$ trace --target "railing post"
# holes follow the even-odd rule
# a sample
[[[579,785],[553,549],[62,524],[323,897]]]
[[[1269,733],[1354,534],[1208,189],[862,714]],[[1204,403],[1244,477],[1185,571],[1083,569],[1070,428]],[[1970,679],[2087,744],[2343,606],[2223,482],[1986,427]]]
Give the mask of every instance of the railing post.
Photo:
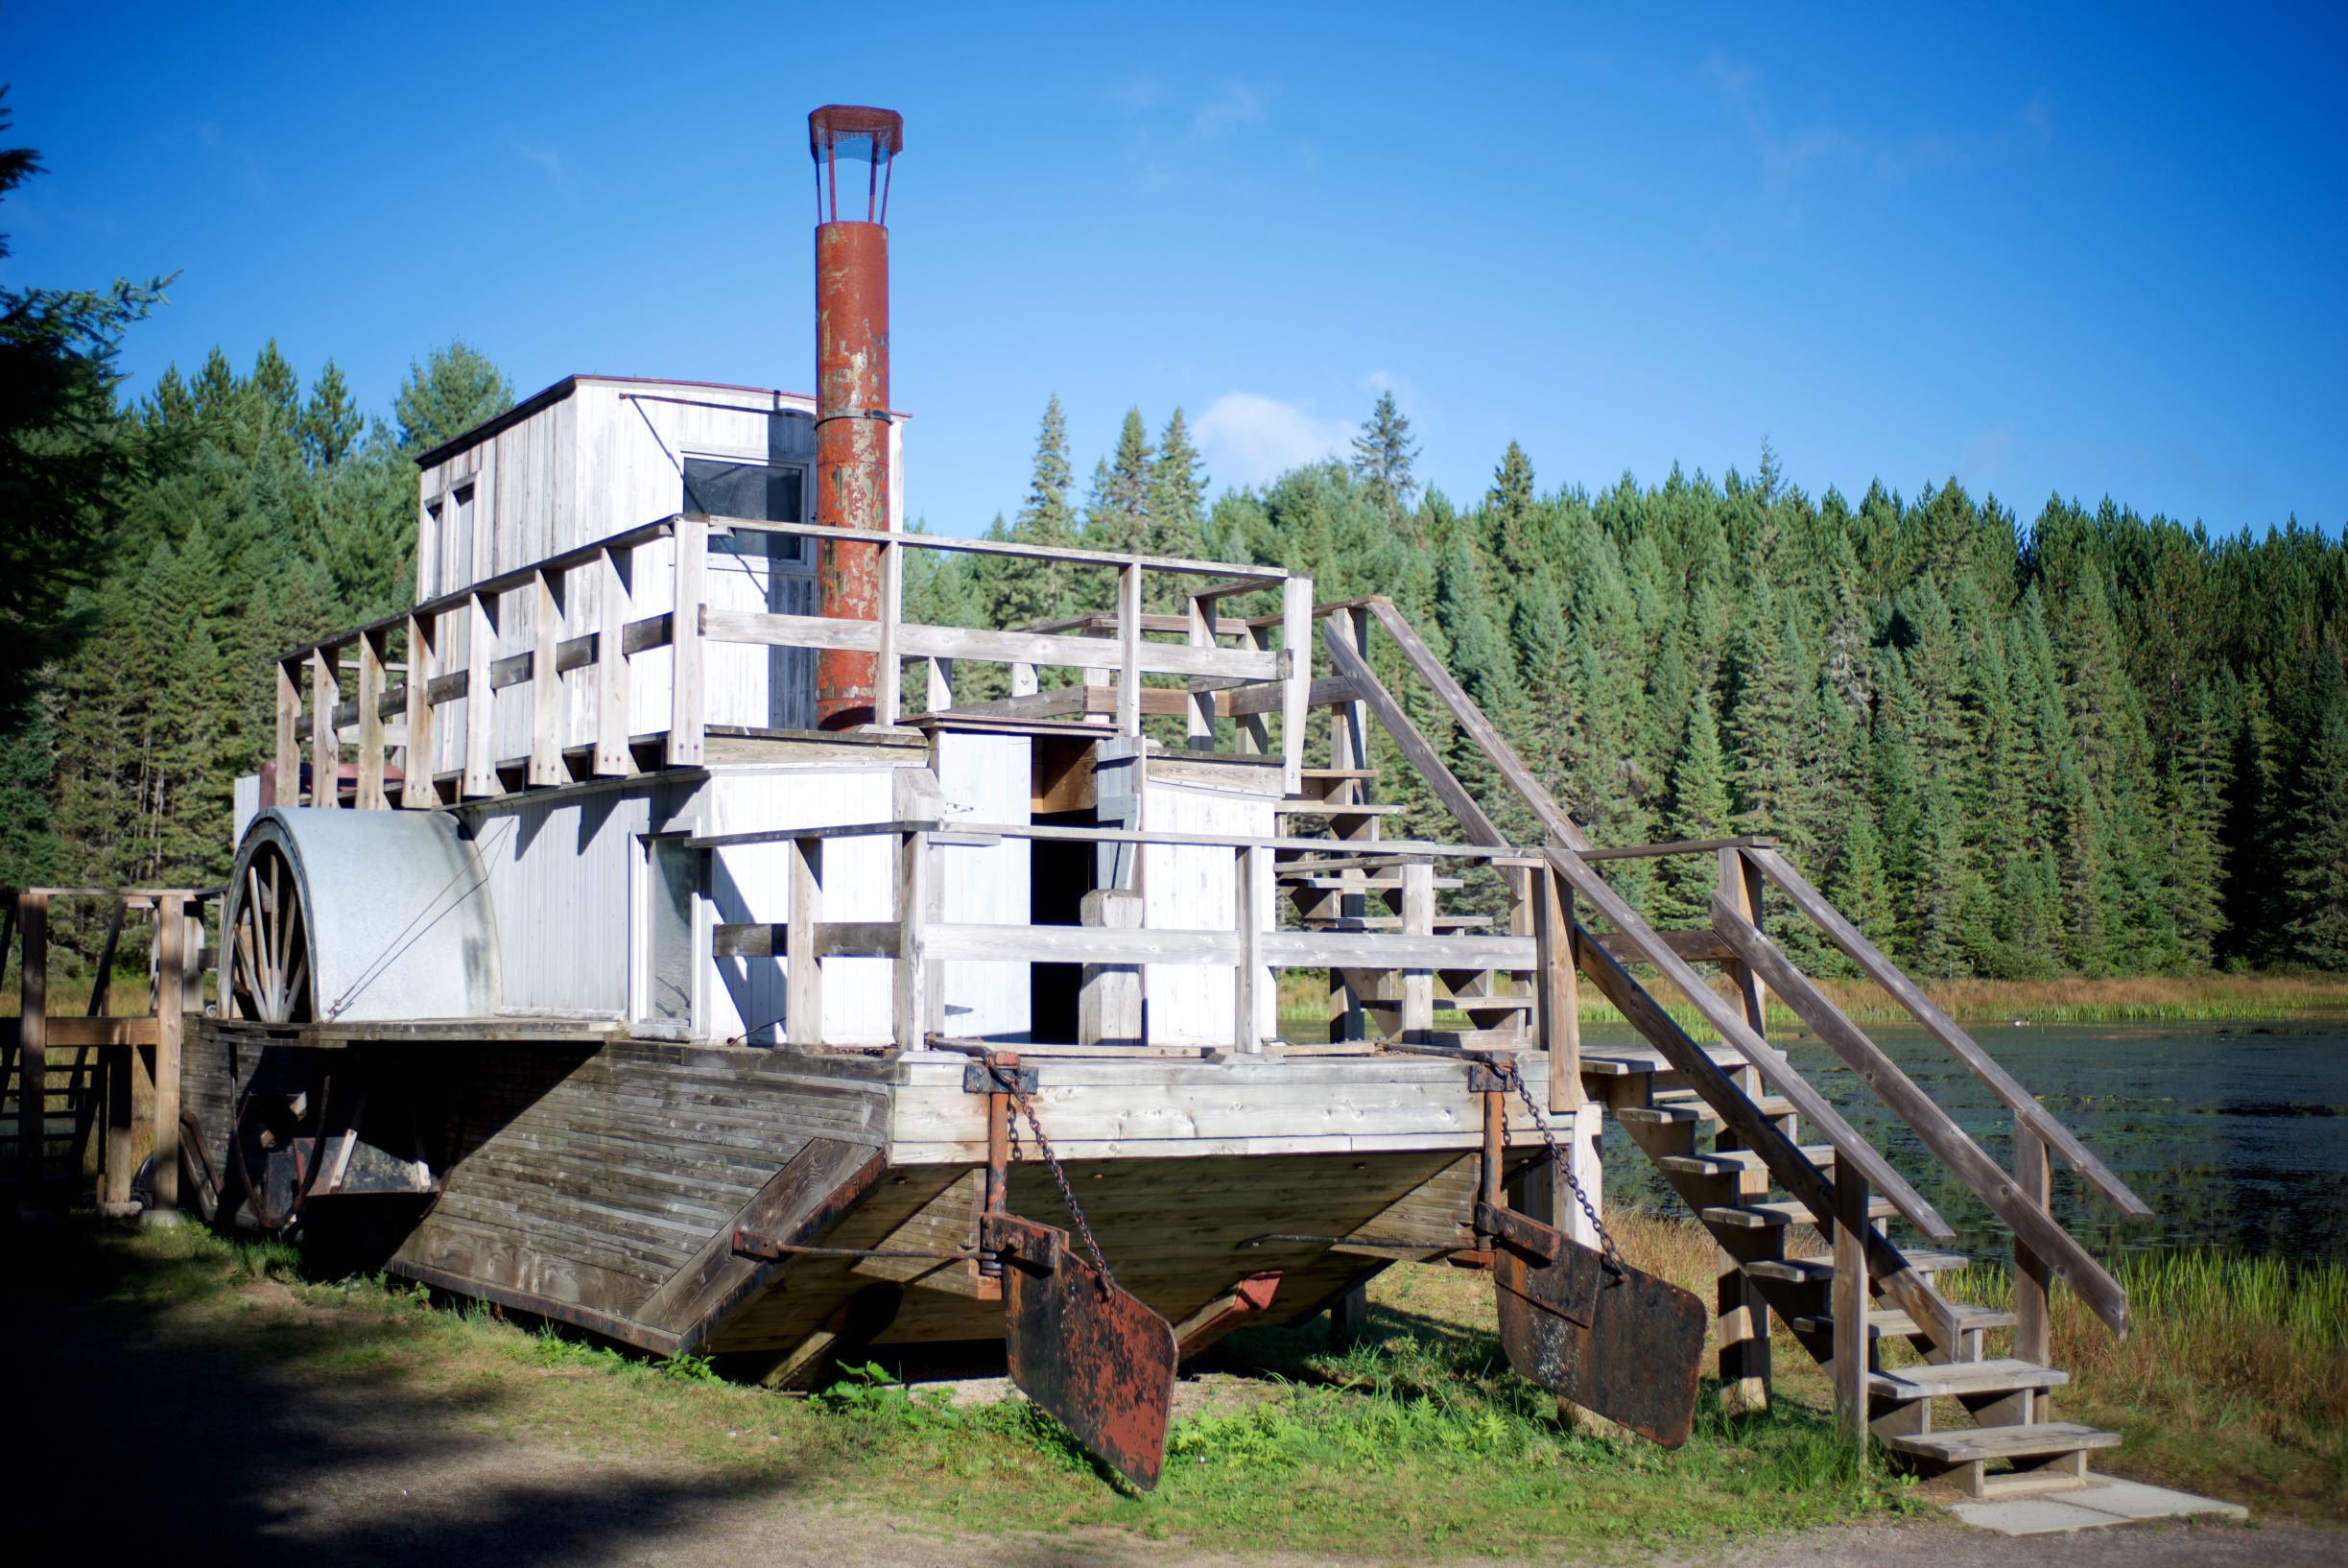
[[[874,721],[881,727],[895,727],[901,716],[901,663],[899,652],[899,629],[902,618],[903,583],[903,545],[891,540],[881,545],[881,616],[875,670]]]
[[[901,1048],[915,1049],[922,1045],[933,1027],[937,999],[927,953],[926,931],[934,891],[930,853],[930,833],[915,829],[902,835],[897,872],[897,904],[899,915],[899,947],[896,966],[894,1007],[897,1041]]]
[[[1142,575],[1140,566],[1129,563],[1120,567],[1117,622],[1120,660],[1117,696],[1116,725],[1120,733],[1129,735],[1139,734],[1142,715],[1139,659],[1142,626]]]
[[[1237,1049],[1245,1053],[1262,1053],[1263,1029],[1260,1015],[1268,973],[1261,958],[1262,934],[1258,920],[1259,891],[1269,884],[1269,851],[1259,846],[1239,846],[1234,853],[1234,924],[1238,952],[1235,968],[1234,1034]]]
[[[1138,1046],[1143,1044],[1142,969],[1137,964],[1086,962],[1081,967],[1078,1017],[1078,1043],[1086,1046]],[[1085,892],[1080,905],[1082,925],[1096,929],[1135,930],[1142,928],[1144,901],[1138,892],[1106,889]]]
[[[1739,915],[1757,930],[1763,929],[1758,871],[1748,867],[1742,849],[1725,846],[1718,851],[1719,891]],[[1746,1022],[1756,1034],[1766,1035],[1765,1019],[1766,988],[1757,975],[1739,960],[1722,961],[1722,974],[1730,981]]]
[[[438,616],[411,614],[407,619],[408,669],[405,685],[406,744],[404,748],[401,805],[408,808],[433,808],[440,804],[436,777],[438,755],[435,720],[436,709],[429,693],[436,661]]]
[[[925,691],[925,709],[933,714],[950,711],[954,701],[952,688],[953,660],[929,655],[924,660]]]
[[[527,779],[531,786],[555,786],[569,782],[561,752],[564,739],[563,698],[557,656],[562,634],[567,589],[563,573],[540,569],[534,572],[531,586],[533,606],[531,662],[532,726]]]
[[[634,771],[630,741],[630,669],[624,640],[631,604],[632,548],[604,550],[599,558],[599,614],[596,669],[596,718],[592,770],[595,776],[623,776]]]
[[[45,1036],[47,915],[48,894],[40,892],[20,892],[16,904],[21,943],[20,1010],[18,1021],[18,1200],[21,1210],[35,1212],[41,1206],[40,1176],[46,1137],[47,1062]]]
[[[1216,704],[1211,679],[1196,676],[1188,681],[1189,700],[1185,707],[1185,733],[1188,749],[1210,751],[1214,749]],[[1192,595],[1187,598],[1186,644],[1194,648],[1214,649],[1217,645],[1214,629],[1220,601]]]
[[[1034,695],[1040,688],[1035,665],[1031,663],[1015,662],[1009,666],[1009,694],[1014,697]]]
[[[1833,1394],[1838,1425],[1857,1446],[1859,1461],[1863,1469],[1870,1429],[1868,1383],[1873,1349],[1866,1320],[1871,1297],[1864,1242],[1869,1229],[1869,1187],[1864,1177],[1841,1163],[1835,1172],[1834,1275],[1831,1283],[1834,1349]]]
[[[1579,1065],[1577,977],[1573,942],[1572,892],[1553,869],[1545,865],[1528,873],[1532,884],[1531,909],[1537,965],[1536,1024],[1540,1048],[1546,1053],[1549,1071],[1548,1108],[1553,1115],[1577,1111],[1585,1100]]]
[[[1240,753],[1245,755],[1262,755],[1269,749],[1269,732],[1268,717],[1260,711],[1237,716],[1235,723],[1236,747]],[[1245,639],[1249,650],[1260,653],[1269,651],[1269,636],[1267,628],[1249,626]]]
[[[359,712],[356,807],[365,810],[389,810],[390,802],[386,788],[386,743],[381,712],[389,629],[364,630],[359,639],[360,658],[357,696]]]
[[[1301,792],[1306,729],[1309,722],[1313,645],[1313,585],[1311,578],[1292,577],[1282,582],[1282,622],[1287,669],[1284,679],[1282,754],[1284,794],[1293,797]]]
[[[674,582],[672,626],[672,682],[669,727],[664,757],[669,766],[698,767],[703,762],[706,706],[701,619],[704,568],[708,525],[704,518],[685,514],[676,520],[674,535]]]
[[[179,1200],[179,1063],[183,1030],[186,907],[181,894],[166,892],[157,901],[155,1008],[157,1028],[154,1065],[153,1182],[155,1207],[159,1210],[177,1210]]]
[[[818,837],[791,840],[787,917],[785,1037],[791,1045],[820,1046],[823,1042],[821,968],[817,947],[817,930],[820,920],[824,841]]]
[[[310,652],[310,667],[312,708],[312,806],[331,809],[339,806],[340,742],[334,714],[339,702],[339,681],[336,669],[336,652],[320,646]]]
[[[463,798],[492,797],[501,792],[492,753],[494,701],[490,677],[498,623],[498,596],[473,591],[466,599],[466,650],[467,677],[462,791]]]
[[[104,1180],[99,1195],[103,1211],[121,1215],[129,1210],[132,1175],[134,1047],[127,1043],[98,1047],[104,1085],[103,1101],[105,1130],[102,1163]],[[128,898],[116,899],[95,968],[93,987],[86,1011],[91,1018],[108,1016],[109,984],[122,926],[128,914]]]
[[[1405,1043],[1432,1044],[1434,1010],[1434,971],[1429,967],[1407,967],[1400,971],[1401,1034]],[[1401,930],[1405,936],[1433,936],[1435,912],[1435,867],[1427,861],[1412,861],[1400,867],[1402,887]]]
[[[296,675],[298,659],[279,661],[276,666],[275,742],[273,757],[275,776],[271,805],[293,806],[301,804],[298,742],[295,732],[300,710],[300,693]]]
[[[2017,1234],[2014,1245],[2013,1308],[2016,1319],[2013,1337],[2013,1354],[2017,1359],[2043,1365],[2051,1365],[2051,1334],[2050,1271],[2047,1263]],[[2049,1207],[2050,1177],[2048,1145],[2039,1133],[2017,1117],[2014,1131],[2014,1178],[2024,1200],[2044,1213]],[[2032,1407],[2037,1419],[2045,1420],[2043,1396]]]

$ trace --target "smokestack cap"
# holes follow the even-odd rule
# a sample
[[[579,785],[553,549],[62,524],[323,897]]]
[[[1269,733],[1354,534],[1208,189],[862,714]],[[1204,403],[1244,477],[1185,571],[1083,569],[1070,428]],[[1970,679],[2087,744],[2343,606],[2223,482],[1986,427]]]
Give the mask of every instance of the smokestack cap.
[[[903,117],[895,111],[864,106],[827,105],[809,112],[810,154],[819,163],[834,155],[875,163],[903,152]]]

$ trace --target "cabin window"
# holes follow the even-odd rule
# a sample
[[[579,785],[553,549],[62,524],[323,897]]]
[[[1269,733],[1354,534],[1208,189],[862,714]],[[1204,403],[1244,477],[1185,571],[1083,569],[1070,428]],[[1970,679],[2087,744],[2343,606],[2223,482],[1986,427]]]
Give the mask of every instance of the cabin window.
[[[689,1029],[693,1021],[695,910],[702,853],[673,840],[652,840],[648,843],[646,976],[647,984],[641,1014],[647,1022],[676,1024]]]
[[[795,523],[803,522],[803,469],[795,466],[688,456],[683,464],[684,510],[713,515]]]

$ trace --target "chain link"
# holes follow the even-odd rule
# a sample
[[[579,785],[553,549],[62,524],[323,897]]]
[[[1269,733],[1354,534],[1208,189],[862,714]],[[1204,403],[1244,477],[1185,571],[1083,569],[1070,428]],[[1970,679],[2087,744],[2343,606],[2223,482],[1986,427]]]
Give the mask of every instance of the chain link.
[[[1605,1269],[1618,1277],[1628,1273],[1628,1267],[1612,1235],[1604,1225],[1593,1201],[1576,1175],[1572,1159],[1557,1141],[1523,1076],[1512,1062],[1493,1069],[1504,1073],[1530,1113],[1548,1149],[1554,1168],[1563,1174],[1567,1186],[1600,1239]]]
[[[1016,1088],[1006,1085],[1010,1100],[1026,1120],[1048,1169],[1073,1219],[1077,1229],[1105,1285],[1114,1290],[1114,1276],[1092,1232],[1064,1170],[1039,1122],[1029,1099]],[[996,1082],[1005,1082],[1003,1070],[996,1070]]]

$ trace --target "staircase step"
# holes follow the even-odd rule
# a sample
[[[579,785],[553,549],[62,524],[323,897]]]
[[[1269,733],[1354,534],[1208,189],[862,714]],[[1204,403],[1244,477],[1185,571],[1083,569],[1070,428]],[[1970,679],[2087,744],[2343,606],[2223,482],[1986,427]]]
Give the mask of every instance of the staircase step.
[[[1726,1207],[1705,1208],[1700,1215],[1707,1223],[1747,1228],[1763,1228],[1814,1223],[1814,1217],[1807,1205],[1797,1200],[1769,1200]],[[1870,1198],[1869,1216],[1874,1219],[1890,1218],[1898,1211],[1887,1199],[1878,1196]]]
[[[1702,1112],[1689,1106],[1660,1105],[1621,1107],[1615,1111],[1615,1118],[1622,1123],[1656,1126],[1693,1124],[1704,1119]]]
[[[1696,1175],[1717,1175],[1732,1172],[1763,1170],[1767,1168],[1759,1154],[1748,1151],[1725,1151],[1708,1154],[1668,1157],[1658,1163],[1668,1172]],[[1799,1152],[1831,1176],[1836,1156],[1832,1146],[1801,1146]]]
[[[1951,1303],[1960,1332],[1988,1331],[2014,1327],[2015,1318],[2011,1312],[1968,1304]],[[1895,1308],[1876,1308],[1867,1313],[1867,1326],[1870,1333],[1880,1337],[1907,1337],[1921,1334],[1922,1330],[1905,1311]],[[1830,1317],[1809,1317],[1794,1319],[1792,1325],[1799,1333],[1831,1334],[1833,1325]]]
[[[2046,1422],[2005,1426],[1977,1427],[1919,1434],[1885,1436],[1882,1440],[1888,1449],[1952,1464],[2001,1460],[2032,1459],[2118,1446],[2123,1441],[2118,1434],[2075,1423]]]
[[[1961,1269],[1974,1262],[1966,1253],[1918,1249],[1904,1251],[1903,1255],[1909,1268],[1918,1273],[1929,1276],[1940,1272]]]
[[[1693,1107],[1704,1118],[1715,1121],[1721,1120],[1718,1112],[1693,1091],[1678,1090],[1652,1096],[1656,1104],[1681,1105]],[[1767,1117],[1774,1119],[1794,1114],[1792,1103],[1781,1097],[1767,1096],[1753,1100],[1753,1105]]]
[[[1835,1271],[1832,1260],[1815,1258],[1752,1260],[1743,1265],[1744,1271],[1758,1278],[1778,1280],[1796,1285],[1831,1283]]]
[[[2004,1359],[1928,1365],[1870,1373],[1871,1392],[1893,1400],[1908,1401],[1923,1398],[2003,1393],[2057,1387],[2069,1382],[2068,1372],[2015,1359]]]

